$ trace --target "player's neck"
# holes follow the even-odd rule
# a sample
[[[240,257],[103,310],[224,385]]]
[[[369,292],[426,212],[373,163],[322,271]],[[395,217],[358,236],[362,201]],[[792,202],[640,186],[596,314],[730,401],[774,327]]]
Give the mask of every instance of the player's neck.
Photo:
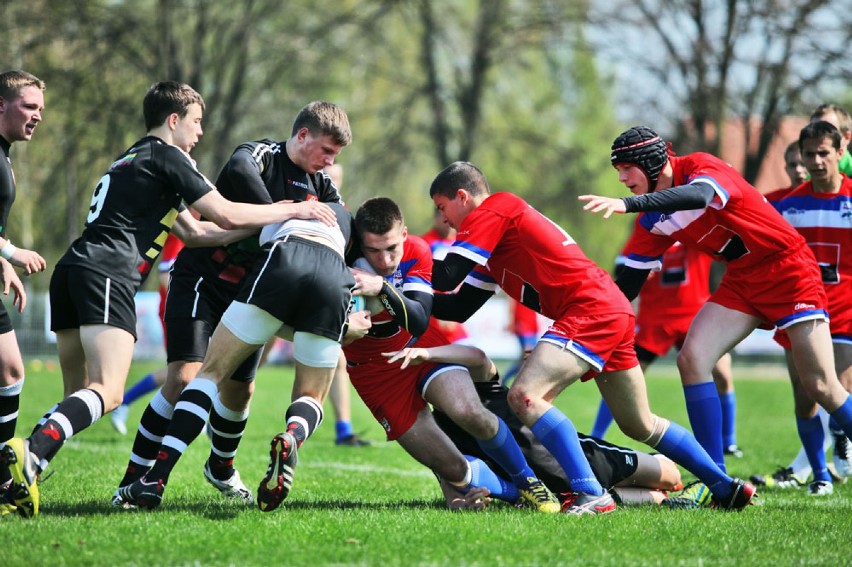
[[[839,193],[843,180],[843,176],[838,172],[837,174],[830,177],[823,181],[812,180],[813,189],[815,193]]]

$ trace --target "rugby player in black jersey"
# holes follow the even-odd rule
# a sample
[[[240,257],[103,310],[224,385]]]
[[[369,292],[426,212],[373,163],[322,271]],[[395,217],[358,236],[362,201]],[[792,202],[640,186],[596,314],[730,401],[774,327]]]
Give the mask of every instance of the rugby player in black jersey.
[[[339,357],[341,344],[347,329],[347,315],[355,280],[345,262],[346,251],[352,234],[351,216],[341,203],[334,203],[339,226],[329,227],[313,220],[291,220],[265,227],[261,233],[261,251],[235,298],[224,313],[210,340],[210,345],[199,373],[183,390],[153,466],[143,477],[117,491],[125,503],[145,508],[159,507],[171,472],[187,447],[201,432],[221,385],[227,383],[239,365],[255,353],[275,334],[294,340],[295,375],[290,404],[286,413],[286,432],[274,436],[271,445],[271,463],[258,489],[257,502],[262,511],[274,510],[288,495],[297,458],[296,450],[317,428],[323,420],[322,404],[328,392]]]
[[[259,205],[227,201],[197,169],[189,154],[202,134],[203,98],[188,85],[168,80],[151,86],[142,104],[147,134],[116,159],[96,185],[82,235],[75,240],[55,268],[50,285],[51,327],[57,336],[57,345],[66,397],[42,419],[27,439],[13,438],[0,453],[0,467],[8,468],[13,478],[13,500],[22,516],[35,516],[39,509],[37,478],[67,439],[85,429],[120,404],[136,338],[136,320],[134,296],[151,269],[171,229],[189,246],[225,245],[246,237],[261,226],[293,218],[314,219],[327,226],[336,225],[336,214],[327,204],[317,201],[281,202]],[[197,221],[183,203],[198,211],[207,221]],[[328,148],[332,156],[340,149]]]
[[[183,389],[196,375],[207,353],[210,338],[224,312],[236,295],[246,274],[251,268],[260,250],[258,236],[252,236],[226,246],[186,248],[179,254],[172,271],[166,307],[168,376],[164,387],[152,398],[141,419],[126,471],[111,501],[118,506],[129,505],[119,494],[119,489],[142,477],[154,463]],[[216,186],[229,200],[252,203],[266,203],[283,200],[342,203],[337,187],[323,170],[352,138],[347,115],[339,106],[325,102],[312,102],[301,109],[294,121],[290,138],[283,142],[266,139],[243,143],[237,147],[217,178]],[[210,413],[211,454],[204,468],[204,478],[226,496],[252,501],[252,495],[233,466],[233,460],[247,420],[255,373],[261,353],[258,349],[239,365],[229,379],[221,382]]]
[[[42,118],[41,114],[44,108],[44,82],[31,74],[20,70],[10,70],[0,74],[0,279],[4,296],[13,293],[13,305],[21,313],[26,305],[26,295],[24,287],[13,266],[21,267],[26,274],[45,271],[46,261],[37,252],[17,247],[12,244],[7,234],[8,221],[11,207],[16,197],[16,184],[11,165],[10,150],[14,142],[29,141]],[[24,382],[24,367],[16,336],[8,312],[0,302],[0,450],[14,436],[20,397]],[[0,516],[15,510],[15,506],[4,498],[12,486],[12,478],[8,469],[0,466]]]

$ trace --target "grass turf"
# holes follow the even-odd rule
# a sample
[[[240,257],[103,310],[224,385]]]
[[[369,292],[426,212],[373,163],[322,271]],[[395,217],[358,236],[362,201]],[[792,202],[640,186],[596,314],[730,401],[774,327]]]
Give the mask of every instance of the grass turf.
[[[713,510],[673,511],[656,507],[622,507],[614,514],[598,517],[543,516],[497,503],[481,514],[447,512],[432,475],[393,443],[383,442],[383,431],[353,394],[353,413],[356,430],[376,442],[368,448],[335,447],[331,405],[326,404],[326,422],[301,450],[292,495],[277,511],[267,514],[238,503],[225,501],[201,477],[209,446],[203,436],[194,443],[172,474],[162,507],[155,512],[115,510],[109,501],[123,471],[144,401],[133,406],[128,423],[130,434],[124,438],[113,431],[107,417],[68,442],[51,464],[53,475],[42,484],[41,515],[29,521],[11,515],[0,518],[3,566],[62,565],[526,565],[563,564],[628,565],[846,565],[852,523],[852,484],[836,485],[833,497],[811,498],[802,490],[762,490],[757,505],[739,514]],[[798,448],[789,386],[779,365],[749,366],[735,364],[738,410],[738,441],[746,456],[728,461],[730,473],[745,478],[755,472],[769,472],[791,460]],[[292,380],[292,368],[280,366],[261,369],[248,426],[236,463],[248,487],[255,489],[267,466],[269,439],[281,429]],[[17,434],[25,433],[62,393],[59,372],[29,365]],[[649,370],[648,384],[651,404],[656,412],[688,426],[682,391],[673,368],[660,363]],[[582,431],[590,427],[598,402],[593,384],[575,384],[559,397],[558,404]],[[613,428],[608,440],[638,447]],[[153,366],[135,365],[130,382]]]

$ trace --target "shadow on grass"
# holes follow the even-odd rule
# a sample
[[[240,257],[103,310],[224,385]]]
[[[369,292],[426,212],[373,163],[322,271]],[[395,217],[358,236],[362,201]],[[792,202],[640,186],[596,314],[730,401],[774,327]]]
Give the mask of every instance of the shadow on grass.
[[[190,513],[212,520],[230,520],[247,513],[264,514],[254,506],[232,501],[216,501],[200,500],[196,502],[189,502],[181,498],[169,501],[167,497],[161,507],[155,510],[129,509],[114,507],[102,499],[71,503],[51,503],[43,508],[42,513],[46,515],[67,516],[103,516],[129,514],[160,514],[172,512]],[[329,499],[330,500],[309,501],[289,500],[283,504],[274,512],[299,511],[328,511],[363,510],[382,511],[406,509],[411,510],[447,510],[443,500],[418,500],[394,502],[370,502],[351,500]]]

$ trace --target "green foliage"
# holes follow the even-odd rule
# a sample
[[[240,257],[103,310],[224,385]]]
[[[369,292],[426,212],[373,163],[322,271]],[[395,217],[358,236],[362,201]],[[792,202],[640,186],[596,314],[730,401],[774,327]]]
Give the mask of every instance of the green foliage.
[[[0,517],[0,536],[4,543],[3,565],[14,567],[29,565],[344,565],[513,565],[572,564],[607,565],[734,565],[845,564],[852,485],[837,485],[833,497],[813,499],[800,490],[764,490],[756,505],[739,514],[712,510],[672,511],[654,507],[622,507],[609,516],[577,518],[537,515],[495,502],[482,514],[452,513],[445,509],[432,475],[393,443],[382,443],[383,431],[359,400],[353,397],[353,419],[357,430],[378,444],[362,449],[334,447],[331,408],[327,407],[326,422],[302,448],[291,497],[272,514],[224,500],[203,481],[201,470],[209,448],[203,435],[192,445],[171,476],[162,508],[153,512],[115,510],[108,504],[128,457],[132,438],[118,436],[105,419],[69,441],[49,467],[55,473],[42,484],[42,515],[29,521],[12,516]],[[738,438],[746,457],[729,462],[730,473],[740,476],[769,471],[791,459],[798,447],[787,381],[780,363],[760,366],[735,365],[739,409]],[[266,471],[269,439],[281,429],[293,374],[289,367],[265,367],[260,373],[248,426],[236,463],[251,489]],[[39,370],[30,362],[18,429],[25,432],[62,393],[58,372]],[[651,404],[659,414],[686,424],[685,408],[675,368],[662,362],[651,367],[648,381]],[[590,426],[598,401],[594,385],[577,383],[558,398],[558,404],[582,431]],[[132,432],[145,403],[134,404],[129,423]],[[136,365],[132,378],[154,367]],[[612,431],[611,440],[624,444],[624,435]]]
[[[597,127],[586,120],[612,114],[595,75],[589,49],[581,62],[570,53],[582,29],[583,10],[544,2],[367,2],[355,0],[281,3],[270,0],[244,0],[232,3],[166,0],[63,2],[12,4],[0,28],[0,48],[47,82],[45,118],[31,144],[17,144],[13,151],[20,189],[10,226],[15,240],[39,250],[52,264],[80,232],[94,183],[112,159],[142,134],[140,100],[150,83],[168,78],[187,81],[206,97],[205,135],[193,153],[201,168],[211,179],[238,142],[264,137],[287,138],[294,113],[308,101],[320,98],[341,103],[349,112],[355,140],[339,157],[346,170],[344,195],[353,209],[369,196],[388,195],[400,201],[412,232],[421,233],[429,226],[432,207],[427,192],[432,176],[450,160],[471,159],[483,164],[498,186],[540,199],[548,214],[574,232],[588,220],[577,214],[569,187],[599,188],[593,172],[607,152],[588,135]],[[587,104],[577,104],[577,95],[598,104],[590,114]],[[579,239],[613,245],[614,239]],[[37,278],[34,285],[45,289],[48,278]]]

